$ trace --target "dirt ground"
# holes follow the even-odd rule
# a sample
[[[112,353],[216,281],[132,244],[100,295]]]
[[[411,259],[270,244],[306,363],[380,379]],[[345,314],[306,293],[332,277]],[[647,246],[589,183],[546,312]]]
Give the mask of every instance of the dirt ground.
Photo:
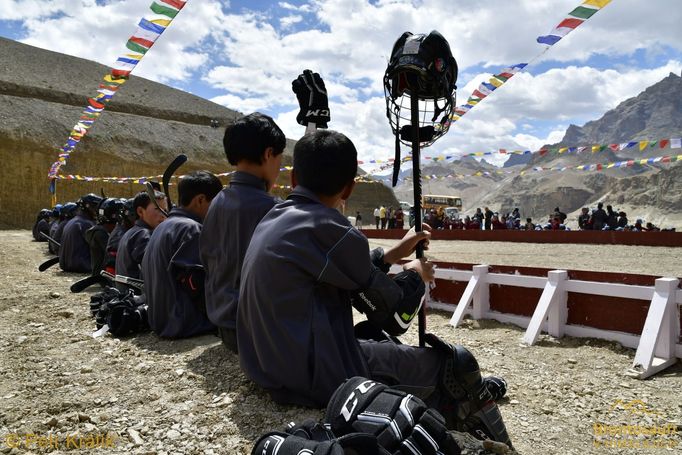
[[[574,270],[584,270],[610,272],[623,272],[659,276],[682,277],[682,248],[612,245],[554,244],[500,242],[451,241],[438,240],[431,242],[427,257],[432,260],[475,264],[506,265]],[[380,239],[368,239],[372,248],[380,246],[386,248],[394,244],[396,240]]]
[[[82,276],[60,272],[56,267],[40,274],[36,267],[47,258],[45,243],[31,242],[29,231],[0,231],[0,453],[32,453],[247,454],[257,436],[267,431],[282,429],[288,422],[322,418],[322,411],[275,405],[239,371],[238,359],[224,348],[215,336],[207,336],[178,341],[163,340],[151,333],[120,340],[109,337],[93,339],[94,322],[88,312],[89,294],[71,294],[67,287]],[[633,359],[634,351],[609,342],[568,338],[557,340],[544,336],[536,347],[523,347],[520,343],[523,332],[519,328],[488,321],[467,321],[457,330],[448,325],[449,314],[430,312],[429,329],[450,342],[463,344],[473,350],[486,374],[501,374],[509,383],[509,393],[500,406],[515,446],[521,454],[650,453],[646,445],[664,446],[663,453],[678,453],[682,438],[682,368],[679,364],[647,381],[639,381],[622,375]],[[526,265],[584,268],[577,261],[582,256],[566,245],[566,254],[557,254],[556,246],[532,246],[524,255],[523,245],[453,242],[458,245],[433,247],[434,257],[451,250],[458,261],[500,263],[517,260]],[[679,250],[654,248],[650,255],[634,246],[617,257],[641,265],[641,272],[679,275]],[[613,254],[613,247],[589,247],[600,257]],[[404,342],[416,343],[416,326],[404,338]],[[606,447],[619,442],[640,448],[622,449]],[[626,430],[639,436],[616,436]],[[653,429],[665,434],[640,434]]]

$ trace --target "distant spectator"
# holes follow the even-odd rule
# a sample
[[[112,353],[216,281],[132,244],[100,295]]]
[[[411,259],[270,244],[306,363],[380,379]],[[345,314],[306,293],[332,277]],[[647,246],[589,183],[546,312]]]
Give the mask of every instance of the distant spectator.
[[[607,213],[603,209],[603,203],[599,202],[597,206],[597,210],[592,214],[592,226],[594,230],[602,230],[606,224],[608,217]]]
[[[358,229],[362,229],[362,217],[360,213],[360,211],[356,211],[355,225]]]
[[[513,230],[514,228],[514,218],[513,218],[509,215],[502,217],[501,222],[505,223],[508,230]]]
[[[401,207],[400,206],[396,209],[395,214],[395,228],[400,229],[404,229],[404,213]]]
[[[480,224],[477,220],[476,218],[471,218],[467,215],[464,221],[464,228],[467,230],[479,230],[480,228]]]
[[[628,221],[626,213],[624,211],[620,211],[618,215],[617,228],[623,229],[627,227],[628,227]]]
[[[379,216],[380,216],[381,229],[386,229],[387,223],[387,212],[386,208],[382,205],[379,210],[380,214]]]
[[[379,207],[376,207],[374,210],[373,214],[375,219],[376,229],[379,229],[380,227],[380,211]]]
[[[642,231],[644,230],[643,225],[643,220],[638,218],[632,228],[633,231]]]
[[[556,216],[560,219],[562,225],[563,223],[564,225],[566,218],[567,220],[567,215],[558,208],[560,207],[556,207],[554,210]]]
[[[387,212],[388,224],[388,228],[391,229],[395,228],[395,220],[396,222],[395,214],[395,210],[391,207],[390,206]]]
[[[535,230],[535,225],[532,221],[532,218],[526,218],[526,222],[524,226],[524,230],[531,231],[531,230]]]
[[[511,215],[511,218],[518,220],[520,220],[521,216],[520,215],[519,208],[514,208]]]
[[[481,228],[482,230],[483,224],[484,215],[480,208],[477,208],[475,213],[472,218],[472,219],[478,223],[480,229]]]
[[[607,216],[606,225],[608,226],[610,230],[613,230],[617,228],[618,224],[618,215],[613,209],[611,205],[607,205]]]
[[[493,230],[503,230],[507,228],[505,223],[501,221],[500,221],[499,217],[497,213],[494,213],[491,220],[491,225]]]
[[[651,222],[647,222],[646,224],[646,228],[643,230],[650,232],[656,232],[660,231],[660,228],[659,228],[652,223]]]
[[[493,212],[488,208],[490,207],[485,207],[484,210],[484,217],[485,221],[484,224],[484,228],[485,230],[489,230],[491,229],[491,225],[493,214]]]
[[[587,230],[591,229],[590,218],[589,210],[587,207],[583,207],[581,211],[581,213],[578,218],[578,224],[580,229],[583,230]]]

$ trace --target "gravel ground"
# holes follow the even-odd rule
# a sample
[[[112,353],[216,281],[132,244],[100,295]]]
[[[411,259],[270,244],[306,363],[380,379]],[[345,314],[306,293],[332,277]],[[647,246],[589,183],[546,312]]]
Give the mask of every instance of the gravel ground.
[[[109,337],[92,339],[94,324],[88,313],[89,294],[69,294],[68,285],[82,276],[63,273],[54,268],[40,274],[36,267],[47,258],[44,245],[30,241],[29,231],[0,231],[0,287],[0,453],[61,453],[78,448],[77,453],[105,452],[92,446],[109,444],[105,453],[168,454],[238,454],[249,453],[254,440],[264,432],[283,428],[287,422],[321,418],[323,411],[275,405],[240,372],[236,357],[223,348],[216,337],[208,336],[178,341],[163,340],[150,333],[120,340]],[[521,329],[489,321],[465,321],[461,328],[452,329],[446,313],[430,312],[429,329],[448,341],[466,345],[475,353],[486,374],[502,374],[509,382],[509,393],[500,406],[516,449],[522,454],[649,453],[647,449],[615,449],[602,446],[620,439],[614,435],[595,438],[595,428],[612,432],[654,427],[674,434],[627,437],[626,444],[665,444],[670,453],[679,451],[682,416],[682,368],[678,365],[645,382],[623,376],[635,353],[616,344],[593,340],[565,338],[559,341],[543,336],[536,347],[520,346]],[[663,274],[660,257],[638,256],[644,272],[655,269],[657,274]],[[556,246],[544,246],[546,251],[524,257],[519,252],[513,254],[527,265],[543,265],[531,261],[554,254]],[[416,342],[416,326],[403,339],[408,343]],[[457,258],[464,262],[479,262],[486,257],[471,258]],[[477,254],[491,245],[487,244],[475,247]],[[459,244],[452,249],[462,255],[463,246]],[[512,251],[507,243],[501,251]]]

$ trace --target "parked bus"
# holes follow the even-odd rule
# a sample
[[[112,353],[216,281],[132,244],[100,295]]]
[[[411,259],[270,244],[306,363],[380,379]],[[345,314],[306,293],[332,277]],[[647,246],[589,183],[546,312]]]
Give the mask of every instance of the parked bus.
[[[455,213],[451,210],[446,210],[449,208],[455,208],[457,212],[461,212],[462,208],[462,202],[461,198],[457,196],[435,195],[424,195],[422,198],[422,206],[424,210],[428,210],[433,209],[437,210],[442,207],[446,212]]]

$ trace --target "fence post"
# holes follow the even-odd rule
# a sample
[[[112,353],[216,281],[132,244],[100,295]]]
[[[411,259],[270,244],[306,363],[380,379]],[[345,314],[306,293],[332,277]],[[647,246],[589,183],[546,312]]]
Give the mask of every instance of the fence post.
[[[489,284],[487,278],[489,267],[488,265],[478,265],[473,267],[473,276],[477,277],[479,285],[478,285],[473,294],[473,311],[472,311],[474,319],[484,319],[490,310],[489,289]]]
[[[523,338],[525,344],[532,345],[536,342],[542,330],[542,326],[545,320],[549,316],[548,330],[552,336],[563,336],[567,313],[566,303],[567,299],[567,293],[565,290],[565,283],[567,279],[567,271],[555,270],[548,273],[548,280]]]
[[[449,323],[455,328],[460,324],[469,305],[474,298],[479,302],[474,304],[474,311],[480,314],[484,300],[489,308],[489,303],[486,276],[488,269],[488,265],[478,265],[473,267],[473,274],[469,281],[465,290],[461,297],[454,313]],[[485,293],[481,295],[478,291],[481,286],[486,287]],[[473,317],[477,317],[475,313]],[[476,306],[478,304],[478,310]]]
[[[679,280],[675,278],[660,278],[656,280],[654,293],[647,316],[632,366],[625,374],[640,379],[644,379],[674,364],[677,360],[675,353],[676,340],[679,335],[679,317],[677,309],[676,296]]]

